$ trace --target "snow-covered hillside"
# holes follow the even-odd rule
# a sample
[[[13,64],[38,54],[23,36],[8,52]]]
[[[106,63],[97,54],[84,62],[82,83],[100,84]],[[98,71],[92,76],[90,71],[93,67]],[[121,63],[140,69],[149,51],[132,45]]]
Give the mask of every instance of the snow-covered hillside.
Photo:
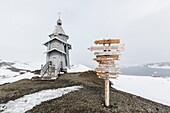
[[[110,81],[114,84],[113,87],[119,90],[120,90],[134,94],[160,103],[165,104],[170,106],[170,89],[169,91],[170,85],[170,77],[162,78],[163,77],[158,77],[140,76],[134,76],[124,75],[120,75],[118,78],[118,80],[114,79],[110,79]],[[27,63],[13,62],[8,62],[0,61],[0,84],[17,81],[26,78],[30,78],[34,76],[35,76],[35,74],[28,72],[24,74],[21,75],[20,72],[14,72],[9,69],[9,68],[13,67],[11,68],[26,69],[24,70],[31,69],[37,69],[39,66],[34,65],[32,66]],[[94,70],[86,66],[79,64],[78,65],[74,65],[72,66],[68,69],[68,73],[84,72],[85,71]]]
[[[17,61],[11,61],[1,60],[0,63],[0,84],[15,82],[16,81],[27,78],[29,79],[33,77],[34,76],[36,75],[32,73],[29,72],[32,71],[33,71],[40,68],[40,66],[35,63],[36,64],[30,63],[24,63]]]
[[[152,63],[144,65],[146,67],[153,68],[166,69],[170,69],[170,62],[163,62],[159,63]]]
[[[13,82],[23,79],[29,79],[35,76],[39,76],[37,75],[36,75],[30,72],[31,71],[33,71],[37,69],[40,69],[40,65],[37,63],[25,63],[17,61],[10,61],[0,60],[0,84],[10,83]],[[86,66],[79,64],[76,65],[72,65],[69,69],[68,67],[68,73],[83,72],[91,70],[94,70]]]
[[[159,77],[141,76],[137,76],[123,75],[119,75],[118,79],[111,79],[109,80],[113,83],[112,87],[116,88],[116,89],[140,96],[144,98],[146,98],[154,101],[160,103],[170,106],[170,89],[169,91],[170,85],[170,77],[165,78]]]
[[[68,73],[83,72],[88,71],[90,70],[94,70],[93,69],[81,64],[76,64],[78,65],[73,65],[69,68],[67,70]]]

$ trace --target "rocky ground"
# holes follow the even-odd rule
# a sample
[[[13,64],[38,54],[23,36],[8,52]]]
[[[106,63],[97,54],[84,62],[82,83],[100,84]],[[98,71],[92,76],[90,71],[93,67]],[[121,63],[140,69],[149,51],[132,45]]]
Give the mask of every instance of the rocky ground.
[[[78,85],[82,85],[84,87],[83,88],[77,91],[69,93],[59,98],[51,100],[44,102],[30,110],[31,111],[27,111],[27,113],[96,113],[150,113],[170,113],[170,107],[157,103],[151,101],[128,93],[122,92],[112,88],[110,88],[110,106],[105,108],[104,103],[104,82],[102,79],[98,79],[94,72],[83,72],[85,73],[81,73],[69,74],[62,75],[55,81],[32,81],[27,79],[18,81],[13,83],[9,84],[0,85],[0,103],[5,103],[10,100],[14,100],[25,95],[33,93],[41,90],[50,89],[62,88],[63,87]]]

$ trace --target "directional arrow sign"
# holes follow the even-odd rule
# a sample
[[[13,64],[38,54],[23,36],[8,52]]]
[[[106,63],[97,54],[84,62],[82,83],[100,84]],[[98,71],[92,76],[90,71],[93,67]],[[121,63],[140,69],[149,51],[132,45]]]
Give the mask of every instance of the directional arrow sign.
[[[109,68],[96,67],[98,68],[94,69],[98,72],[110,72],[119,73],[119,70],[121,69],[113,67]]]
[[[119,55],[98,55],[95,57],[100,58],[113,58],[118,59],[119,57]]]
[[[103,51],[109,51],[113,50],[122,51],[124,50],[124,44],[118,44],[120,45],[110,46],[95,46],[88,48],[89,50],[94,51],[100,51],[98,50]]]
[[[109,77],[103,76],[98,76],[98,78],[105,79],[112,78],[113,79],[117,79],[119,77],[117,76],[107,76]]]
[[[96,52],[93,54],[98,55],[120,55],[120,51],[113,51],[109,52]]]
[[[95,58],[92,60],[96,60],[97,62],[104,61],[111,61],[120,60],[117,58]]]
[[[120,43],[120,39],[109,39],[105,40],[97,40],[93,43],[98,44],[105,44],[116,43]]]
[[[99,64],[107,64],[111,65],[115,63],[114,61],[100,61]]]
[[[116,67],[116,65],[114,64],[99,64],[99,67]]]
[[[98,72],[97,75],[118,75],[120,73],[116,73],[106,72]]]

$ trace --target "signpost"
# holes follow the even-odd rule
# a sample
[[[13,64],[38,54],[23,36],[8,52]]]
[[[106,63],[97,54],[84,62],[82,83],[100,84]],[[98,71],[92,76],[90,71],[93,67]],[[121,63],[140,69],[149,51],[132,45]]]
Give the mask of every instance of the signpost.
[[[94,54],[95,56],[96,54],[96,58],[92,59],[98,62],[99,64],[97,68],[94,70],[97,72],[97,76],[102,79],[104,79],[105,83],[105,106],[109,107],[109,78],[116,79],[117,79],[119,72],[120,74],[120,70],[117,66],[116,68],[115,60],[116,61],[120,59],[120,52],[123,51],[124,51],[124,44],[118,44],[120,43],[120,39],[106,39],[102,40],[97,40],[93,43],[103,45],[101,46],[94,46],[87,49],[91,51],[95,51]],[[117,44],[115,45],[110,45],[112,44]]]

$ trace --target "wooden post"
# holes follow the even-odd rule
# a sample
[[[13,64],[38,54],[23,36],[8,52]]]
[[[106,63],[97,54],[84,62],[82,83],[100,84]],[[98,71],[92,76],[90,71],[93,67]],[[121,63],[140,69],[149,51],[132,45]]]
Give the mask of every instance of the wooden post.
[[[105,79],[105,106],[108,107],[109,105],[109,79],[107,79],[109,78]]]

